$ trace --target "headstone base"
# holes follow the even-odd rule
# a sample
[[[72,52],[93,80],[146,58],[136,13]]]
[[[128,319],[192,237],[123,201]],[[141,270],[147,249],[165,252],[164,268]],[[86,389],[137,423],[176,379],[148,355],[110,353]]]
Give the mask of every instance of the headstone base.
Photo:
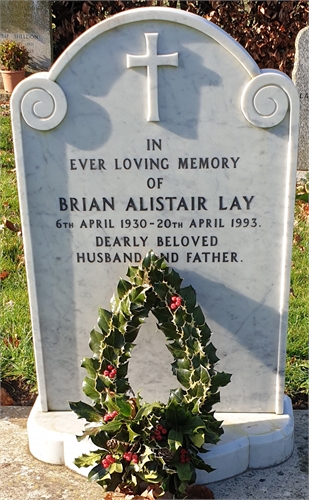
[[[284,413],[280,415],[265,413],[216,413],[216,419],[223,420],[224,433],[220,442],[216,445],[208,445],[209,451],[204,458],[215,470],[209,474],[203,471],[197,471],[197,483],[202,484],[222,480],[244,472],[248,467],[253,469],[270,467],[283,462],[292,455],[294,438],[294,421],[291,400],[285,395],[284,406]],[[58,411],[50,412],[41,412],[38,400],[30,413],[28,421],[29,448],[33,456],[42,461],[47,463],[63,465],[82,475],[87,476],[91,467],[79,469],[74,464],[74,459],[83,453],[86,453],[97,448],[87,439],[78,442],[75,435],[81,435],[84,424],[84,420],[78,420],[74,413]]]

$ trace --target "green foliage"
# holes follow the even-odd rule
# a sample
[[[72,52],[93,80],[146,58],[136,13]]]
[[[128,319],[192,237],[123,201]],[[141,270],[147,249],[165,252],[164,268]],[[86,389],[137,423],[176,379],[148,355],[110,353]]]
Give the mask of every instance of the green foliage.
[[[19,71],[23,69],[28,63],[30,59],[29,52],[25,46],[17,42],[10,40],[4,40],[0,45],[0,63],[1,69],[6,70],[10,70]]]
[[[308,280],[309,268],[308,253],[309,243],[308,220],[309,211],[308,200],[308,181],[309,173],[306,180],[298,183],[297,195],[298,199],[295,206],[295,216],[293,242],[289,313],[286,370],[286,393],[297,401],[300,398],[308,395],[309,385],[308,337]],[[306,197],[306,201],[302,198]]]
[[[0,321],[0,373],[4,382],[10,379],[20,379],[23,387],[27,390],[35,388],[36,382],[35,367],[28,300],[25,267],[23,253],[23,246],[20,228],[20,219],[15,170],[12,149],[12,142],[10,116],[0,116],[0,125],[1,129],[0,140],[0,160],[2,169],[1,176],[1,213],[2,217],[0,231],[1,246],[0,251],[1,290],[2,299]]]
[[[120,279],[116,293],[111,300],[112,312],[103,309],[99,310],[98,326],[101,331],[93,330],[90,335],[90,347],[93,353],[92,358],[85,358],[82,363],[88,374],[84,381],[83,388],[85,394],[93,400],[93,406],[80,402],[70,404],[72,410],[80,417],[89,421],[82,437],[88,436],[99,449],[95,452],[78,458],[75,462],[78,467],[94,465],[89,475],[89,480],[97,482],[107,490],[113,489],[120,484],[126,484],[137,492],[142,482],[159,483],[163,490],[168,490],[180,498],[184,496],[187,486],[195,481],[195,469],[213,470],[197,456],[205,451],[205,443],[217,443],[223,431],[220,423],[213,416],[212,405],[220,400],[219,389],[230,381],[230,375],[216,372],[214,365],[218,360],[214,347],[209,341],[211,333],[200,307],[196,305],[196,294],[192,286],[181,288],[182,281],[179,274],[169,268],[163,258],[159,258],[152,252],[148,252],[140,268],[130,267],[127,273],[128,280]],[[157,327],[166,335],[167,346],[174,358],[172,365],[173,372],[182,387],[171,391],[167,405],[157,402],[149,404],[134,396],[127,377],[128,361],[131,355],[133,344],[141,326],[151,311],[158,321]]]

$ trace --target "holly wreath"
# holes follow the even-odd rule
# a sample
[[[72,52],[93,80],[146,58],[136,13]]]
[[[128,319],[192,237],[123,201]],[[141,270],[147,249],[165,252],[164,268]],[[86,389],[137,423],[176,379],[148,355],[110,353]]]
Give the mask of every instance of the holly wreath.
[[[168,491],[181,498],[186,495],[187,487],[195,482],[196,476],[195,468],[209,472],[213,470],[199,455],[207,451],[205,444],[218,442],[223,431],[220,421],[215,420],[212,406],[220,400],[219,387],[229,384],[230,374],[216,371],[215,366],[218,360],[215,347],[210,341],[211,333],[201,308],[196,303],[196,294],[192,286],[181,287],[182,279],[176,271],[169,268],[164,258],[160,258],[150,251],[143,260],[140,267],[129,266],[126,279],[120,279],[117,289],[111,300],[111,311],[99,309],[98,329],[91,330],[89,345],[93,353],[92,358],[84,358],[82,365],[88,372],[83,384],[83,392],[92,400],[92,404],[81,402],[71,402],[70,407],[79,417],[87,420],[83,434],[78,440],[88,437],[98,449],[76,459],[75,464],[79,467],[93,466],[87,478],[100,484],[106,491],[125,490],[135,494],[141,491],[145,485],[152,485],[158,495]],[[150,403],[145,402],[139,394],[134,395],[127,376],[129,361],[136,337],[150,312],[155,316],[158,328],[165,334],[167,347],[173,356],[172,371],[181,386],[173,389],[166,404],[157,401]]]

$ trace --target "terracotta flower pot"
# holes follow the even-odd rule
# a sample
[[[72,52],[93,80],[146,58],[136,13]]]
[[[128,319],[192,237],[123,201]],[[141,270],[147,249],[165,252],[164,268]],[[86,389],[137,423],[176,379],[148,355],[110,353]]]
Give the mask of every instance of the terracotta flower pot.
[[[3,79],[4,88],[6,92],[11,93],[18,83],[20,83],[25,77],[25,69],[19,71],[9,70],[1,70],[2,79]]]

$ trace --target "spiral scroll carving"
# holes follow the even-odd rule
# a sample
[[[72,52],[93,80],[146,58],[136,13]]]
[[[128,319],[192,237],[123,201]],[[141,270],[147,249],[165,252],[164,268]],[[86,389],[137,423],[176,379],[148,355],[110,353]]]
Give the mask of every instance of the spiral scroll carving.
[[[53,129],[61,123],[65,116],[67,111],[67,102],[65,94],[58,84],[46,78],[40,77],[28,77],[19,88],[15,90],[20,93],[20,107],[22,115],[26,123],[31,127],[35,129],[45,131]]]
[[[246,119],[253,125],[262,128],[268,128],[276,126],[284,119],[289,108],[289,88],[291,84],[290,80],[283,74],[275,72],[265,72],[252,79],[246,86],[243,92],[241,100],[241,109]]]

